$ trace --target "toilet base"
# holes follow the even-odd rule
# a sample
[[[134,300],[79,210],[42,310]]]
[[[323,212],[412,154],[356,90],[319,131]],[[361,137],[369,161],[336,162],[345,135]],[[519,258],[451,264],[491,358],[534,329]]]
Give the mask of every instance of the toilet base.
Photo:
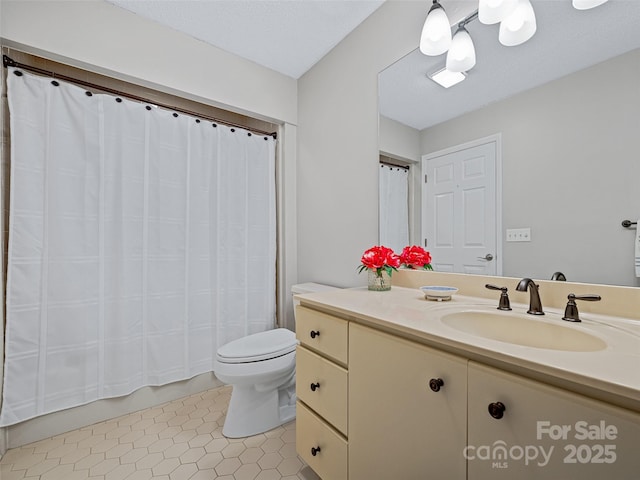
[[[287,387],[262,392],[256,389],[254,385],[233,385],[231,398],[222,432],[225,437],[232,438],[241,438],[256,435],[270,430],[295,419],[295,404],[296,400],[295,389],[295,382]]]

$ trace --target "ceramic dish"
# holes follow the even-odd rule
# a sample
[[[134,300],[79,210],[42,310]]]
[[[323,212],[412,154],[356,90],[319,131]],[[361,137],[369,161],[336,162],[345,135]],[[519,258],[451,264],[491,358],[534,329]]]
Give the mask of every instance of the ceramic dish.
[[[449,286],[423,286],[419,288],[424,294],[426,299],[429,300],[443,301],[450,300],[452,295],[458,291],[458,288]]]

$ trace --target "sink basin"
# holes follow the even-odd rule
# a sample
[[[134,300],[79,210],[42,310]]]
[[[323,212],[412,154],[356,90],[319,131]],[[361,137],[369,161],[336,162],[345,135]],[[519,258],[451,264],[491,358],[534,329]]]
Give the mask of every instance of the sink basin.
[[[599,351],[606,348],[606,343],[597,337],[574,328],[546,322],[536,318],[527,318],[505,312],[465,311],[447,314],[441,317],[441,321],[445,324],[460,331],[485,338],[518,345],[544,349],[583,352]]]

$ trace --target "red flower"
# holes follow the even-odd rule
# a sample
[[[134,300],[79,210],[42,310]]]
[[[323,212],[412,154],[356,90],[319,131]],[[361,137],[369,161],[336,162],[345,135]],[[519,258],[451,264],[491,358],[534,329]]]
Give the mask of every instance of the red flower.
[[[415,245],[413,246],[405,246],[400,256],[401,263],[408,268],[423,268],[429,270],[433,270],[430,264],[432,260],[430,253],[426,251],[420,246]]]
[[[398,268],[401,263],[400,257],[394,253],[392,249],[384,246],[375,246],[365,251],[361,259],[362,265],[359,267],[361,272],[366,269],[374,269],[379,276],[381,274],[382,269],[387,270],[388,273]]]

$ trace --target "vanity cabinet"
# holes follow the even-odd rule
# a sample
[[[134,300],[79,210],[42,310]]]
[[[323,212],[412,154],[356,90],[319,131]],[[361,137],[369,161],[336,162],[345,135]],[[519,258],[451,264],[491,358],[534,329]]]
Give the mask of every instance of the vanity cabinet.
[[[468,358],[462,349],[455,355],[424,344],[405,330],[381,326],[354,313],[342,318],[299,305],[296,316],[299,345],[297,352],[297,452],[323,480],[428,480],[501,480],[594,479],[631,480],[640,478],[640,455],[637,450],[640,439],[640,413],[619,407],[490,366]],[[571,352],[579,362],[581,353]]]
[[[351,322],[349,326],[349,480],[395,479],[410,480],[436,479],[461,480],[466,479],[466,462],[462,454],[466,441],[467,415],[467,379],[466,360]]]
[[[348,426],[347,422],[348,350],[348,321],[301,306],[296,307],[296,335],[300,343],[296,351],[296,446],[298,453],[304,460],[321,478],[335,480],[347,479],[347,440]]]
[[[638,478],[640,474],[640,456],[637,451],[640,438],[640,415],[586,397],[471,361],[468,368],[468,446],[465,452],[468,463],[468,480],[531,479],[569,479],[594,480],[598,479],[627,480]]]

